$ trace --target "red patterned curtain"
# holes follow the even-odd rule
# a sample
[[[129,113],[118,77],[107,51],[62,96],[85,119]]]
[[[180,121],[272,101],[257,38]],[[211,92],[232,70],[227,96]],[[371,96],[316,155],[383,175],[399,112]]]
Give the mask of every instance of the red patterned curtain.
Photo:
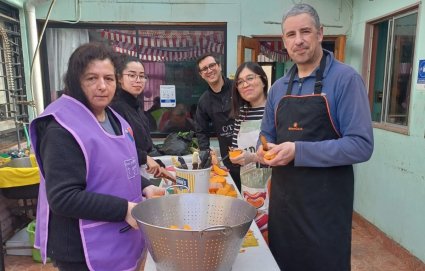
[[[139,30],[136,36],[136,31],[116,30],[101,30],[101,37],[108,40],[111,44],[115,51],[132,55],[137,56],[143,60],[148,61],[170,62],[173,61],[185,61],[195,59],[206,53],[224,54],[224,31],[193,31],[187,30],[183,31],[171,30]]]
[[[264,55],[273,61],[278,62],[284,62],[289,60],[290,59],[288,54],[287,53],[285,47],[284,49],[283,41],[279,40],[273,40],[271,41],[260,41],[260,53]]]

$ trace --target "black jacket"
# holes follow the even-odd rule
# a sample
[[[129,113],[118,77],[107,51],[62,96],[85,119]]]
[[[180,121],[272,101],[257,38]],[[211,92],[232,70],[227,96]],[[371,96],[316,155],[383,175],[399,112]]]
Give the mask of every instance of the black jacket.
[[[140,165],[146,164],[147,160],[147,155],[152,149],[153,143],[150,134],[149,123],[148,119],[144,113],[143,106],[139,100],[127,92],[121,89],[117,89],[117,95],[110,106],[118,113],[128,122],[132,129],[135,140],[139,164]]]
[[[210,87],[202,94],[199,100],[195,120],[195,124],[196,134],[200,150],[204,150],[210,147],[209,133],[212,132],[216,133],[218,138],[222,158],[227,155],[229,149],[232,145],[232,138],[234,122],[234,119],[230,118],[230,113],[232,104],[231,97],[231,93],[233,81],[223,76],[224,81],[224,85],[219,93],[215,93]],[[240,184],[239,167],[232,164],[228,158],[223,160],[223,162],[227,168],[229,168],[233,179],[240,189]]]
[[[224,156],[227,151],[226,146],[231,146],[231,142],[233,127],[233,120],[229,116],[231,108],[231,90],[233,81],[227,78],[223,77],[224,81],[224,85],[219,93],[215,93],[210,87],[202,94],[199,100],[195,118],[196,128],[196,134],[200,149],[203,150],[210,148],[209,133],[213,132],[216,133],[220,144],[220,150]]]

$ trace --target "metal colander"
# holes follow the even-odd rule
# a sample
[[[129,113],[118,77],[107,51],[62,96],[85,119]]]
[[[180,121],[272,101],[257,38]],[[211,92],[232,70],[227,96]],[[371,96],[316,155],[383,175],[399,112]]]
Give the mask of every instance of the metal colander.
[[[157,270],[206,270],[230,270],[240,249],[243,240],[256,214],[255,208],[242,200],[225,196],[196,193],[169,195],[144,201],[138,204],[132,211],[133,217],[137,220],[139,227],[147,239],[147,247],[156,265]],[[192,230],[173,230],[169,228],[173,224],[182,229],[185,224],[191,226]]]

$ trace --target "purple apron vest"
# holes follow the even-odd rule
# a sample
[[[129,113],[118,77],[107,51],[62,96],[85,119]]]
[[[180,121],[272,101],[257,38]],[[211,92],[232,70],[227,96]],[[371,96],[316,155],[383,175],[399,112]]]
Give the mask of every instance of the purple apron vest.
[[[30,124],[31,139],[34,150],[38,150],[37,145],[36,124],[37,120],[49,115],[53,116],[58,123],[72,134],[83,151],[87,169],[87,191],[117,196],[133,202],[141,202],[141,181],[136,150],[131,129],[126,121],[114,112],[121,124],[123,133],[119,136],[110,135],[103,129],[90,111],[78,101],[64,94],[61,98],[49,105],[43,113]],[[79,224],[86,262],[90,270],[134,270],[139,264],[145,245],[144,238],[139,230],[131,230],[121,234],[119,230],[127,225],[125,221],[119,222],[111,222],[95,221],[80,219]],[[40,248],[44,263],[47,257],[46,253],[47,249],[49,214],[49,206],[47,201],[44,176],[41,175],[37,213],[35,240],[35,247]],[[40,166],[41,165],[39,153],[35,153]]]

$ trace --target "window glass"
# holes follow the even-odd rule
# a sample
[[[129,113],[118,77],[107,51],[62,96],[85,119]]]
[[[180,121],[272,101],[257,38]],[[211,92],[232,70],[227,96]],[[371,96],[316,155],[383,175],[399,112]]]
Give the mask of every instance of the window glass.
[[[393,42],[391,48],[392,62],[391,64],[392,68],[389,74],[388,98],[387,103],[388,113],[386,116],[386,122],[403,125],[408,125],[408,117],[410,94],[412,75],[413,51],[415,40],[417,13],[394,19],[394,22],[392,38]]]
[[[226,24],[213,24],[206,26],[168,26],[154,25],[144,26],[140,25],[123,27],[109,26],[90,27],[70,28],[64,25],[49,26],[46,30],[45,54],[49,56],[45,72],[48,76],[49,85],[46,95],[52,100],[57,98],[63,88],[63,77],[66,71],[67,60],[75,48],[84,43],[93,41],[102,42],[109,45],[117,52],[134,56],[140,58],[144,64],[148,78],[144,92],[140,98],[144,105],[145,112],[152,123],[151,128],[151,136],[156,137],[163,137],[173,130],[179,131],[193,129],[193,120],[199,98],[208,86],[199,75],[196,62],[199,57],[207,53],[213,54],[221,62],[225,74],[226,61],[225,57],[226,45]],[[167,97],[161,95],[161,86],[169,86],[175,90],[174,94],[175,100],[171,105]],[[186,122],[178,122],[183,113]]]
[[[409,117],[409,107],[411,87],[413,55],[415,46],[415,39],[417,20],[417,11],[404,14],[393,16],[377,23],[373,24],[372,51],[372,58],[370,80],[370,85],[373,89],[372,102],[372,117],[373,121],[392,125],[407,126]]]

